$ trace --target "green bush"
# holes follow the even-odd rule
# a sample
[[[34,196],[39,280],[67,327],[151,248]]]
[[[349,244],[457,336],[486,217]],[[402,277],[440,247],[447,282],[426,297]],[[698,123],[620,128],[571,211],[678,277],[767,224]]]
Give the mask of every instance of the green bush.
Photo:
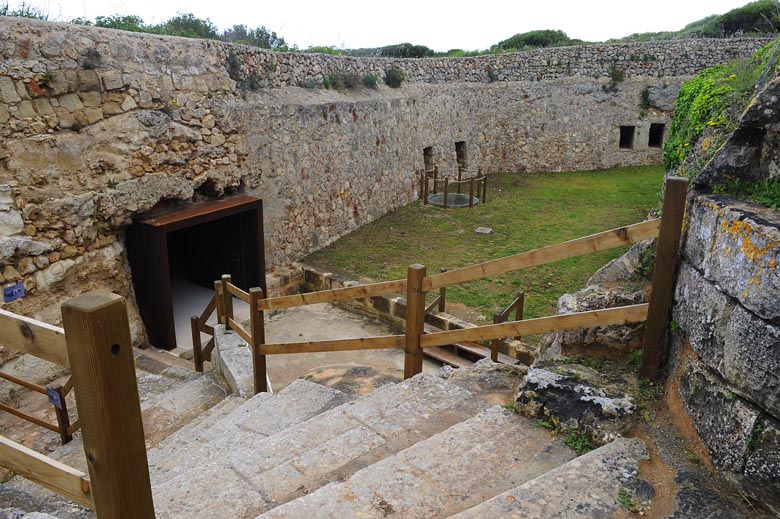
[[[572,44],[573,40],[570,39],[566,33],[560,30],[536,30],[528,32],[517,34],[492,46],[501,49],[520,49],[559,46]]]
[[[354,73],[346,73],[342,75],[342,78],[345,88],[352,90],[356,89],[361,83],[362,78],[358,74]]]
[[[408,43],[401,43],[401,44],[386,46],[379,49],[378,55],[384,57],[409,58],[418,58],[431,57],[435,55],[435,52],[431,49],[423,45],[415,45]]]
[[[372,74],[365,74],[362,79],[362,83],[365,87],[374,89],[377,87],[378,79],[376,75]]]
[[[405,76],[402,70],[394,67],[386,70],[384,80],[385,84],[393,88],[399,88],[405,79]]]
[[[341,90],[345,88],[345,82],[343,76],[339,73],[333,72],[325,76],[323,83],[325,87],[330,89]]]

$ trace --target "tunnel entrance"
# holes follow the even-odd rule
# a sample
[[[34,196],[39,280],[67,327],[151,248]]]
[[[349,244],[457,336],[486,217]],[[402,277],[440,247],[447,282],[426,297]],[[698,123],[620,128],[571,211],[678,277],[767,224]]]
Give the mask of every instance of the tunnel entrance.
[[[223,274],[230,274],[234,284],[245,290],[251,287],[260,287],[265,291],[262,209],[262,200],[253,197],[237,196],[218,200],[202,202],[136,220],[127,230],[127,247],[137,304],[148,335],[148,342],[155,347],[169,350],[184,342],[189,344],[189,318],[202,312],[213,293],[213,282]]]

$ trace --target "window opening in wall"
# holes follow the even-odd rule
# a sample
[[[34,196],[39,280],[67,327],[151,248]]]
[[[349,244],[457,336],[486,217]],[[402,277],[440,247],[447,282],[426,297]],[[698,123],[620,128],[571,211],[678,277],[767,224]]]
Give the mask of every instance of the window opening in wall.
[[[424,161],[424,167],[426,172],[431,171],[434,169],[433,151],[433,147],[426,147],[423,149]]]
[[[663,140],[665,128],[665,124],[657,123],[652,123],[650,126],[648,142],[648,147],[655,148],[661,148],[663,144]]]
[[[622,149],[633,149],[635,130],[635,126],[620,126],[620,136],[619,147]]]
[[[457,163],[460,169],[466,170],[467,166],[467,149],[465,141],[455,141],[456,159]]]

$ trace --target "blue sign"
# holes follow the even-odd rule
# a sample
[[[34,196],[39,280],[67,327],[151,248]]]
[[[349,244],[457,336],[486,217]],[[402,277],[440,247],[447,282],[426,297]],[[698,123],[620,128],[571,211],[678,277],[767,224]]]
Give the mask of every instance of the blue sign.
[[[8,287],[3,288],[4,298],[4,302],[6,303],[25,297],[26,293],[23,282],[20,282],[16,284]]]
[[[58,409],[63,410],[63,405],[62,400],[59,393],[51,387],[47,386],[46,389],[49,402],[53,405]]]

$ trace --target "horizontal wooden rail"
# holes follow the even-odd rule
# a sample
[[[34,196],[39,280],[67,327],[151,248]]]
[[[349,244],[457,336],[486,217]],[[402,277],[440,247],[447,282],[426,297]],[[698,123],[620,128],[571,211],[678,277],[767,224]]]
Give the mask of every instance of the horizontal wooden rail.
[[[235,331],[239,336],[247,342],[251,344],[252,340],[251,335],[242,327],[240,323],[229,317],[228,322],[231,330]]]
[[[248,304],[250,301],[249,294],[236,286],[226,282],[226,287],[228,292],[234,296],[238,298]]]
[[[333,340],[315,341],[292,343],[283,343],[263,345],[258,347],[259,353],[267,355],[272,354],[287,354],[321,352],[349,351],[362,350],[389,349],[400,349],[404,348],[405,338],[402,334],[394,336],[386,336]]]
[[[60,429],[55,425],[46,422],[38,418],[31,415],[25,413],[17,409],[0,402],[0,411],[3,411],[23,419],[54,432],[60,432]]]
[[[648,303],[628,306],[525,320],[429,334],[423,335],[421,341],[421,348],[447,345],[459,342],[489,340],[520,335],[532,335],[566,330],[644,321],[647,317]]]
[[[0,378],[7,380],[15,384],[19,385],[36,392],[46,395],[48,394],[45,387],[41,386],[5,373],[0,372]]]
[[[263,311],[267,310],[288,308],[312,304],[344,301],[391,294],[404,293],[406,289],[406,280],[395,280],[386,282],[361,285],[337,289],[263,299],[259,301],[257,310]]]
[[[25,478],[49,489],[90,509],[96,508],[91,493],[90,482],[86,474],[55,460],[38,453],[0,435],[0,464],[17,474]]]
[[[10,348],[18,350],[64,367],[69,367],[69,362],[63,329],[26,317],[17,315],[0,309],[0,344]]]
[[[216,297],[215,295],[211,297],[209,302],[204,310],[198,318],[200,330],[204,330],[207,325],[206,324],[207,321],[216,308]],[[213,336],[213,327],[211,333]]]
[[[427,291],[444,286],[472,281],[486,277],[541,265],[594,252],[600,251],[648,239],[657,237],[661,220],[656,219],[611,230],[537,249],[438,274],[427,276],[423,282],[423,290]]]

